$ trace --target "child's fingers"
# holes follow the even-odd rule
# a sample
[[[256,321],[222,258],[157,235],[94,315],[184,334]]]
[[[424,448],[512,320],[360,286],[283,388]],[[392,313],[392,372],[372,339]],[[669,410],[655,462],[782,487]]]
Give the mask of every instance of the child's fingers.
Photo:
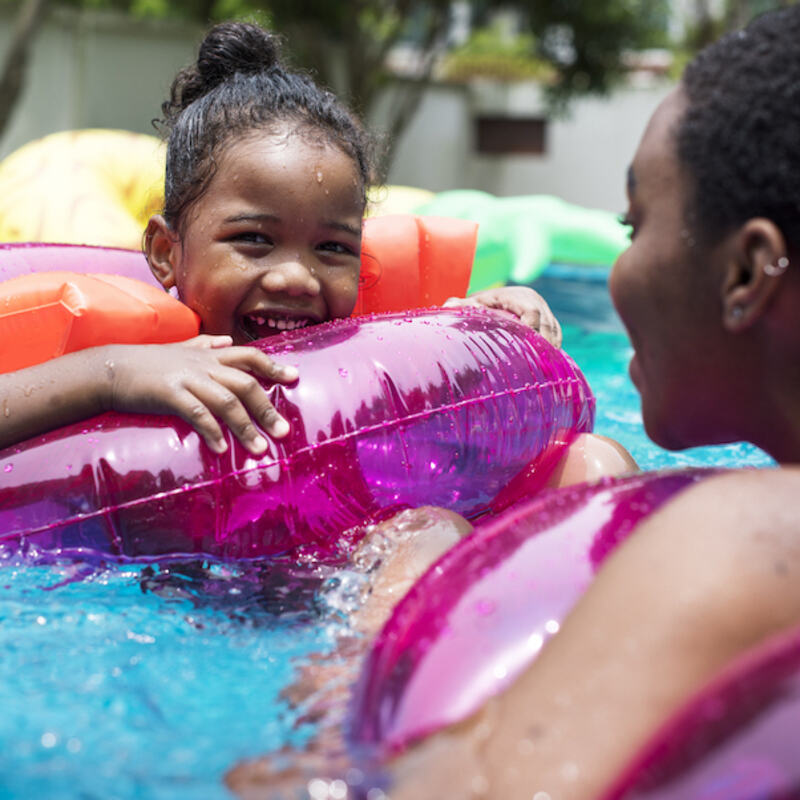
[[[233,341],[231,335],[214,335],[202,334],[182,342],[186,346],[211,349],[230,347]]]
[[[221,427],[207,406],[192,391],[184,390],[175,395],[173,402],[173,410],[194,428],[202,437],[211,450],[219,454],[224,453],[228,448]]]
[[[550,317],[542,322],[542,335],[552,344],[557,348],[561,348],[563,337],[561,327],[555,317]]]
[[[276,363],[268,356],[255,347],[229,347],[220,359],[221,363],[251,372],[271,381],[281,383],[291,383],[297,380],[298,372],[295,367]]]
[[[238,398],[246,412],[248,422],[252,429],[252,418],[274,438],[281,438],[289,433],[289,424],[277,411],[272,404],[266,391],[253,374],[236,367],[223,367],[221,371],[213,376],[217,381],[228,389]],[[245,444],[245,438],[251,436],[251,429],[242,429],[241,434],[234,428],[234,432]]]
[[[537,331],[551,344],[556,347],[560,347],[562,340],[562,334],[560,325],[554,315],[543,309],[526,309],[520,315],[521,322]]]
[[[268,443],[254,423],[247,409],[236,392],[235,380],[229,381],[234,385],[234,389],[216,380],[204,380],[188,387],[198,402],[214,417],[231,431],[247,450],[256,455],[262,455],[267,448]],[[210,446],[217,452],[223,452],[211,440],[203,434]],[[245,373],[240,373],[245,380],[256,380]],[[198,411],[196,416],[205,423],[205,416]],[[190,421],[199,432],[203,433],[191,418]]]

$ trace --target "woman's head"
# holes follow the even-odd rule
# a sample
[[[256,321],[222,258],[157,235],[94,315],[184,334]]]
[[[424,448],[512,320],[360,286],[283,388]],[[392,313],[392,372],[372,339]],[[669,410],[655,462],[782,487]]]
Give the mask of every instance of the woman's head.
[[[164,214],[151,219],[144,242],[152,270],[166,288],[177,287],[180,298],[200,315],[203,332],[232,335],[236,343],[350,314],[356,300],[360,263],[360,236],[366,189],[373,176],[368,138],[356,119],[329,93],[317,88],[308,78],[285,70],[278,60],[274,36],[254,25],[230,23],[214,27],[201,45],[197,64],[179,73],[163,108],[169,133]]]
[[[764,339],[781,328],[794,294],[784,290],[800,287],[796,273],[800,263],[800,117],[800,6],[756,19],[745,31],[728,36],[701,53],[689,67],[679,87],[660,105],[648,126],[630,168],[628,188],[632,243],[615,265],[610,282],[612,296],[635,347],[630,373],[641,393],[645,426],[655,442],[673,448],[745,438],[764,444],[759,411],[763,411]]]

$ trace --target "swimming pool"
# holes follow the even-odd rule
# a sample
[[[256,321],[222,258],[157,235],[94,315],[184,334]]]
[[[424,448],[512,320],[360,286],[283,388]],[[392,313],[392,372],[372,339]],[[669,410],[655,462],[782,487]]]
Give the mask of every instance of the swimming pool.
[[[77,798],[111,800],[221,800],[230,796],[220,782],[223,772],[239,759],[260,754],[302,737],[305,730],[294,727],[299,715],[279,695],[292,677],[293,664],[313,651],[328,648],[343,619],[332,604],[322,604],[316,590],[326,572],[286,563],[260,573],[216,564],[161,570],[143,565],[92,569],[81,565],[31,566],[5,556],[0,559],[0,798]],[[770,465],[771,459],[747,445],[696,449],[672,455],[653,446],[644,436],[636,393],[627,376],[629,343],[607,299],[605,270],[551,267],[536,284],[564,324],[564,344],[586,374],[598,398],[597,431],[623,441],[643,468],[683,465]]]

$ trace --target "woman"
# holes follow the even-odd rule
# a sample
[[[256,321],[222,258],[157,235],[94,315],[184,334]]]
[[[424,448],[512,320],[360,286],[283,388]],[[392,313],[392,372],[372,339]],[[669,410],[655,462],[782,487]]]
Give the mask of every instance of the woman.
[[[756,644],[800,623],[800,499],[800,145],[800,5],[758,17],[745,31],[729,35],[700,54],[688,68],[679,86],[654,112],[627,174],[632,244],[614,266],[609,289],[636,351],[629,370],[641,396],[646,430],[656,443],[673,449],[745,439],[763,448],[781,464],[777,470],[735,472],[711,478],[687,489],[647,519],[611,557],[540,656],[512,686],[463,723],[434,734],[388,765],[388,790],[392,800],[477,797],[587,800],[598,796],[661,723],[727,663]],[[230,783],[245,796],[254,797],[263,774],[253,767],[232,773]]]

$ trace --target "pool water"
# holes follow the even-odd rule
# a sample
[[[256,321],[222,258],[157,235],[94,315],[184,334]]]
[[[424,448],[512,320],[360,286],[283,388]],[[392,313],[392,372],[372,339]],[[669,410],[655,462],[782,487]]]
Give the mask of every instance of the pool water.
[[[216,564],[164,568],[131,565],[94,568],[74,564],[35,566],[4,556],[0,566],[0,800],[27,798],[121,800],[221,800],[229,797],[220,778],[235,762],[301,739],[307,732],[280,692],[292,679],[294,666],[314,651],[330,648],[343,617],[315,591],[327,575],[322,569],[284,564],[260,572]],[[605,287],[606,272],[553,267],[536,283],[564,324],[564,346],[583,369],[597,396],[597,431],[622,441],[644,469],[681,465],[772,465],[768,456],[747,445],[696,449],[672,455],[653,446],[644,435],[636,393],[627,376],[630,345],[609,303]]]

